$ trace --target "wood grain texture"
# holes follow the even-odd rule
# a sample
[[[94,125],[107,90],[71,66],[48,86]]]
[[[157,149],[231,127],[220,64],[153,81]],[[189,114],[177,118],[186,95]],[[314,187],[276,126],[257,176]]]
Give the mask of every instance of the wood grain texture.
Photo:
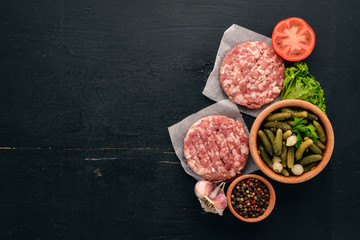
[[[351,239],[360,234],[358,226],[360,188],[358,184],[360,169],[358,140],[360,123],[355,116],[359,115],[360,104],[358,72],[360,7],[359,1],[229,1],[156,0],[152,1],[80,0],[3,1],[0,10],[0,102],[0,212],[0,239],[213,239],[217,238],[278,239]],[[316,47],[306,62],[312,75],[320,82],[325,94],[328,116],[335,131],[335,149],[329,164],[320,175],[306,183],[291,186],[271,181],[278,196],[274,212],[263,222],[251,225],[237,221],[227,209],[222,217],[203,213],[193,193],[194,180],[183,171],[172,148],[166,128],[213,103],[201,93],[213,65],[220,40],[224,31],[234,23],[268,36],[277,22],[291,16],[301,17],[311,25],[316,34]],[[249,128],[254,121],[252,117],[244,116]]]

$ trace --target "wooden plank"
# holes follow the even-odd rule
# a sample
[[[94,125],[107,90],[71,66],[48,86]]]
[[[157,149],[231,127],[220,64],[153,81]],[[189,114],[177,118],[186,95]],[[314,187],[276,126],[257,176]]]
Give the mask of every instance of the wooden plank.
[[[358,58],[360,51],[356,42],[360,38],[358,10],[360,3],[354,0],[342,1],[213,1],[165,0],[147,1],[122,1],[106,0],[72,1],[68,0],[8,1],[0,7],[0,42],[0,165],[0,239],[209,239],[216,238],[273,239],[352,239],[360,234],[357,224],[359,212],[358,203],[360,189],[357,183],[360,172],[357,119],[359,108]],[[336,141],[334,153],[329,164],[320,175],[306,183],[289,185],[273,182],[277,195],[275,211],[263,222],[252,225],[239,222],[226,210],[223,217],[203,213],[193,192],[195,181],[184,173],[172,148],[166,128],[214,102],[201,95],[207,77],[212,68],[219,43],[224,31],[234,23],[268,36],[277,22],[291,16],[296,16],[306,19],[316,32],[316,47],[307,61],[311,73],[320,82],[325,94],[328,115],[335,131]],[[254,119],[245,115],[249,129]]]
[[[241,223],[227,211],[220,217],[202,211],[193,191],[195,180],[183,171],[175,154],[166,149],[132,149],[116,150],[112,149],[94,150],[71,149],[65,150],[35,149],[31,150],[12,149],[0,151],[1,164],[0,175],[0,190],[2,194],[0,201],[0,209],[2,213],[1,226],[5,231],[3,236],[8,239],[29,238],[39,239],[46,238],[110,238],[120,235],[122,239],[137,238],[197,238],[207,236],[219,236],[226,234],[236,236],[240,231],[243,237],[250,238],[255,235],[257,239],[278,234],[273,228],[275,223],[282,232],[292,227],[294,223],[312,230],[303,232],[303,228],[293,228],[292,232],[311,238],[311,236],[325,236],[330,238],[334,228],[333,214],[340,211],[333,208],[330,201],[325,199],[331,198],[333,188],[330,176],[335,172],[330,169],[310,182],[291,186],[272,182],[277,192],[277,205],[271,216],[263,222],[253,226]],[[314,218],[318,222],[316,227],[312,227]],[[344,205],[342,210],[351,210]],[[258,231],[259,226],[263,231]]]

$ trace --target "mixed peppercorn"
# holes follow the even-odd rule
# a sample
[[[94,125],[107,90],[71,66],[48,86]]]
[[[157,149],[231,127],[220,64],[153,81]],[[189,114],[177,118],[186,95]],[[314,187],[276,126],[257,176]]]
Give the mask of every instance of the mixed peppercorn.
[[[263,215],[269,204],[270,196],[269,190],[267,186],[261,181],[256,178],[246,178],[237,183],[232,192],[231,197],[231,203],[235,211],[240,215],[245,218],[256,218]]]

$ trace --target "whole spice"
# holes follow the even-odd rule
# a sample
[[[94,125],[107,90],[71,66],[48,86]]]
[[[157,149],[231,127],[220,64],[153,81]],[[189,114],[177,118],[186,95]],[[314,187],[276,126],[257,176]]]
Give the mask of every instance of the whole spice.
[[[195,186],[195,193],[199,200],[203,209],[205,212],[209,212],[221,215],[223,214],[223,212],[227,206],[226,195],[225,197],[224,190],[225,184],[224,182],[220,183],[214,190],[214,184],[208,181],[204,180],[199,180]]]
[[[269,204],[270,196],[269,190],[265,184],[261,181],[256,178],[246,178],[237,183],[233,190],[231,197],[231,203],[236,212],[240,215],[245,218],[256,218],[264,214]]]

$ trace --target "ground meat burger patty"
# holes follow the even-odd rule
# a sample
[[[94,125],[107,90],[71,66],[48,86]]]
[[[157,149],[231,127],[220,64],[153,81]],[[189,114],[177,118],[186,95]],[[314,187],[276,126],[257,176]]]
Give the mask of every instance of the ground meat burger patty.
[[[228,96],[231,101],[249,108],[258,108],[272,101],[280,94],[285,76],[284,75],[284,64],[282,60],[269,45],[259,42],[254,42],[250,41],[238,45],[226,54],[220,69],[220,79],[221,85],[224,91]]]
[[[248,144],[248,138],[245,133],[241,123],[224,116],[210,116],[201,119],[191,126],[186,135],[184,141],[184,155],[187,161],[188,166],[198,175],[206,179],[214,181],[220,181],[232,178],[238,174],[244,168],[247,161],[249,151]]]

